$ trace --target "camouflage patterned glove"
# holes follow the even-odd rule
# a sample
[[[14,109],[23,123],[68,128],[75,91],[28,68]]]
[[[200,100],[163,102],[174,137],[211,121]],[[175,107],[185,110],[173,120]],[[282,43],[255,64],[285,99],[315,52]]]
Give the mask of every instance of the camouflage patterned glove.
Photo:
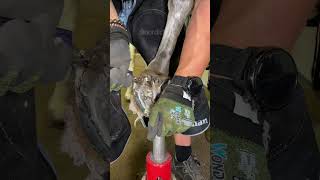
[[[165,88],[159,99],[151,109],[151,113],[149,119],[148,128],[149,130],[148,135],[148,139],[152,141],[155,135],[162,136],[170,136],[174,134],[181,133],[186,131],[193,126],[195,122],[194,105],[194,92],[189,91],[188,88],[183,85],[185,83],[179,83],[184,81],[187,82],[191,78],[185,77],[175,76],[169,83]],[[201,93],[202,87],[202,83],[200,78],[195,78],[199,81],[199,86],[197,90],[197,94]]]

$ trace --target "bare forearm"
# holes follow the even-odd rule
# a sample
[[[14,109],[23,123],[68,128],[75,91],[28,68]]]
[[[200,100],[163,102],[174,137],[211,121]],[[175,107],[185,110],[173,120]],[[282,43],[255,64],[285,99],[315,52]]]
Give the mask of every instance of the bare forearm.
[[[186,37],[184,43],[179,65],[177,70],[175,74],[181,76],[196,76],[200,77],[203,73],[209,63],[210,55],[210,0],[198,0],[195,4],[194,10],[193,10],[191,19],[187,30]]]
[[[116,10],[113,4],[112,0],[110,0],[110,20],[117,19],[118,19],[118,15]]]
[[[222,4],[219,17],[216,22],[212,36],[213,43],[222,44],[240,48],[245,48],[251,46],[277,46],[286,49],[290,51],[303,28],[315,5],[316,1],[317,0],[245,0],[241,1],[235,0],[225,0]]]

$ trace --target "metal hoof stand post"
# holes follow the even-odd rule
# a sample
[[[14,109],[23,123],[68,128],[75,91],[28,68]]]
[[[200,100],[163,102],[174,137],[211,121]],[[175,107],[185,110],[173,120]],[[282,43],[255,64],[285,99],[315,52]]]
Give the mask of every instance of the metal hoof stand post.
[[[166,150],[165,143],[165,137],[162,137],[156,136],[153,142],[153,150],[147,154],[146,161],[146,173],[142,180],[177,180],[174,176],[171,171],[171,167],[172,157]]]

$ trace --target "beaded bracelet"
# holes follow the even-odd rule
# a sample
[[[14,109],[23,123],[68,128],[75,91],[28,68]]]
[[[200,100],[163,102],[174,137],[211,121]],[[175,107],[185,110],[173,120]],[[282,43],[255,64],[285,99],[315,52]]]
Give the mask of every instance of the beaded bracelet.
[[[114,19],[110,21],[110,27],[116,26],[121,28],[125,30],[126,32],[127,30],[124,24],[118,19]]]

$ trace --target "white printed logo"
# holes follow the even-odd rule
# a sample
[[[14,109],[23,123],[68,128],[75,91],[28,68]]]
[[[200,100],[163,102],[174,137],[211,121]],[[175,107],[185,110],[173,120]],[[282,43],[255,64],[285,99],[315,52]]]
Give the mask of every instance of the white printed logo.
[[[193,126],[195,127],[200,126],[202,126],[204,124],[208,124],[208,119],[207,118],[197,121],[195,121]]]
[[[183,92],[183,98],[187,99],[187,100],[191,101],[191,96],[187,93],[184,91]]]

